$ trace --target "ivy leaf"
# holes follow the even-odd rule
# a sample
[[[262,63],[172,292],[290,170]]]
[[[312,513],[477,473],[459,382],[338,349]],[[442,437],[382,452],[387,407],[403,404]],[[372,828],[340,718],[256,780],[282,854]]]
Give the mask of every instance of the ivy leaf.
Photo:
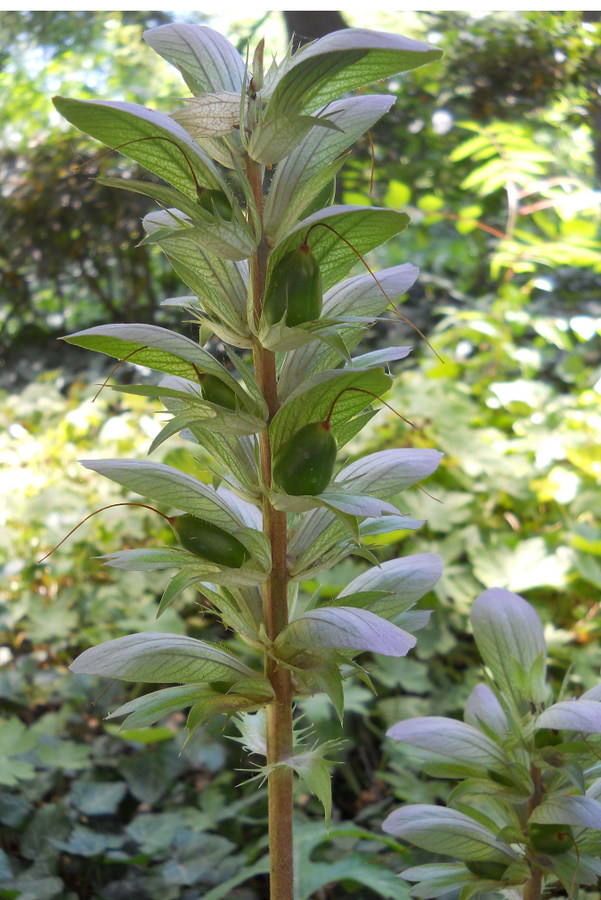
[[[240,93],[244,85],[245,67],[241,56],[232,44],[218,32],[206,26],[175,24],[167,24],[145,31],[143,37],[147,44],[181,72],[187,85],[193,94],[202,94],[206,92],[234,91]]]
[[[0,719],[0,736],[1,740],[0,761],[0,784],[10,786],[16,785],[18,781],[35,778],[36,774],[35,767],[30,763],[18,757],[30,751],[36,742],[35,733],[27,728],[15,715],[7,719]]]
[[[218,681],[234,683],[242,678],[255,678],[255,673],[232,655],[207,643],[187,636],[157,632],[147,632],[130,635],[112,640],[86,650],[69,667],[74,673],[99,675],[131,681],[142,681],[154,683],[164,683],[173,682],[183,684]]]
[[[494,833],[471,817],[454,809],[423,804],[412,804],[392,812],[381,825],[384,831],[402,839],[430,852],[454,856],[460,859],[477,860],[491,860],[506,856],[511,860],[517,858],[511,847],[498,839]]]
[[[53,103],[60,114],[78,128],[108,146],[121,151],[190,197],[196,198],[196,181],[201,186],[219,190],[224,190],[224,184],[218,171],[212,160],[186,130],[168,116],[140,105],[124,101],[76,100],[55,96]],[[197,181],[192,176],[191,167]]]
[[[490,669],[501,691],[512,698],[519,708],[524,702],[524,690],[528,699],[535,703],[543,702],[546,694],[544,666],[535,666],[537,659],[545,660],[547,651],[541,622],[533,608],[522,598],[506,589],[491,588],[481,594],[473,604],[470,616],[477,646],[484,662]],[[529,679],[525,684],[524,677]]]
[[[330,34],[303,48],[294,56],[291,63],[276,81],[267,111],[285,109],[289,114],[315,110],[345,93],[359,87],[423,65],[441,57],[442,52],[422,43],[393,34],[361,29],[345,29]]]
[[[286,657],[300,648],[312,650],[329,649],[363,651],[367,650],[389,656],[405,656],[416,643],[415,637],[367,610],[350,607],[327,607],[304,612],[288,625],[277,637],[275,643],[276,651]]]

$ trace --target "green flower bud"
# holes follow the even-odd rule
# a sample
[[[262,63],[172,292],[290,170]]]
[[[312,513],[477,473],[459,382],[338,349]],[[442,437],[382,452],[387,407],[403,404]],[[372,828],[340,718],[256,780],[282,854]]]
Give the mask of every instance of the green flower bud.
[[[207,374],[200,377],[200,388],[201,394],[204,399],[217,405],[232,410],[236,410],[236,395],[232,388],[215,375]]]
[[[544,824],[534,823],[529,826],[529,836],[531,847],[536,851],[553,856],[563,854],[572,848],[573,844],[572,830],[569,825],[557,824]]]
[[[267,286],[263,306],[263,313],[269,325],[278,323],[286,313],[285,325],[292,327],[318,319],[321,314],[323,293],[320,270],[307,244],[285,254],[275,266]]]
[[[275,483],[288,494],[295,496],[304,495],[314,496],[323,492],[331,482],[337,451],[336,441],[330,430],[329,422],[318,422],[305,425],[281,446],[274,459],[273,466],[273,476]]]
[[[547,728],[536,729],[534,736],[534,743],[537,748],[541,748],[549,746],[555,746],[562,743],[563,739],[562,735],[558,730]]]

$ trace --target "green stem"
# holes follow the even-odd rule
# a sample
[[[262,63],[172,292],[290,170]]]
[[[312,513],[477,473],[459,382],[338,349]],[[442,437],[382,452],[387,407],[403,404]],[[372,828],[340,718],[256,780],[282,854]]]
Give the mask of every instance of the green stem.
[[[270,900],[293,900],[293,773],[290,767],[277,765],[293,754],[292,692],[291,673],[266,655],[265,662],[265,674],[274,689],[274,700],[266,709],[267,736],[267,763],[273,767],[268,779],[269,844],[270,850]],[[263,612],[264,624],[268,638],[273,641],[288,623],[287,582],[287,513],[275,509],[268,497],[264,497],[262,507],[264,532],[270,541],[272,557],[272,568],[269,579],[263,587]],[[253,350],[256,377],[268,407],[270,423],[278,408],[275,354],[256,341]],[[260,315],[264,293],[269,249],[263,231],[257,250],[250,262],[251,285],[256,323]],[[261,471],[264,483],[268,488],[271,484],[271,452],[269,430],[267,426],[260,434]],[[250,160],[246,168],[258,210],[262,214],[263,200],[261,167]]]

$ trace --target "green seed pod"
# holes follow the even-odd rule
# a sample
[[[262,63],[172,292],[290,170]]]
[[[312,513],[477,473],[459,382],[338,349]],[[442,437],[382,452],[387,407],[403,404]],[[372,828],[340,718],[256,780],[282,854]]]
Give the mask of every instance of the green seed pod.
[[[208,374],[201,376],[200,387],[201,394],[204,399],[215,404],[231,410],[236,410],[236,395],[232,388],[215,375]]]
[[[305,495],[315,496],[323,492],[331,481],[337,452],[336,441],[329,428],[329,423],[317,422],[305,425],[288,440],[284,443],[275,456],[273,463],[273,479],[287,494],[294,496]]]
[[[268,324],[278,323],[286,313],[285,325],[292,327],[318,319],[321,314],[323,293],[320,270],[308,246],[304,245],[285,254],[275,266],[266,289],[263,306],[263,312]]]
[[[543,824],[535,823],[529,826],[529,837],[532,848],[537,851],[550,855],[560,855],[570,850],[573,846],[572,830],[569,825],[557,824]]]
[[[508,866],[504,863],[499,861],[491,861],[477,860],[479,861],[468,860],[463,863],[469,871],[481,878],[494,881],[502,881],[506,870]]]
[[[229,533],[211,523],[202,520],[190,514],[185,514],[169,518],[169,522],[180,544],[188,551],[211,562],[232,568],[240,568],[249,557],[249,553],[242,543]]]
[[[228,221],[232,221],[233,213],[231,205],[225,193],[219,190],[215,190],[203,189],[198,198],[198,202],[201,207],[209,213],[213,215],[218,215],[222,218]]]

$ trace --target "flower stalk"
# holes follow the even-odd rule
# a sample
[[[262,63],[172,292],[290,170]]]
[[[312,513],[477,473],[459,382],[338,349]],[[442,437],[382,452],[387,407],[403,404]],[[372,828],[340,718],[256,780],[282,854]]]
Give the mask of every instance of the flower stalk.
[[[337,454],[376,412],[368,406],[393,386],[389,365],[407,356],[410,347],[395,347],[352,359],[351,354],[362,335],[417,279],[418,269],[407,262],[387,270],[385,292],[376,278],[347,277],[356,259],[399,234],[410,221],[405,212],[368,207],[333,206],[335,177],[351,144],[392,106],[394,96],[349,96],[350,90],[438,59],[439,51],[400,36],[350,29],[324,38],[264,73],[261,41],[250,66],[224,37],[204,26],[165,26],[144,34],[148,44],[181,71],[192,94],[185,108],[168,115],[127,102],[55,99],[56,108],[76,126],[111,147],[120,147],[164,182],[110,180],[111,184],[152,197],[160,208],[144,217],[145,240],[159,245],[186,286],[187,295],[173,301],[225,344],[232,366],[221,365],[200,342],[148,324],[98,326],[68,337],[73,343],[158,370],[164,380],[139,392],[158,398],[173,416],[151,443],[150,452],[177,435],[203,446],[212,477],[198,478],[153,460],[92,460],[83,464],[153,501],[182,511],[179,546],[127,549],[110,554],[107,564],[126,569],[176,569],[158,605],[158,616],[192,585],[205,594],[222,626],[242,637],[244,651],[224,649],[191,637],[160,632],[128,635],[84,651],[71,666],[74,672],[177,685],[128,702],[114,713],[138,724],[151,725],[172,710],[189,709],[187,725],[190,734],[216,715],[232,716],[249,751],[264,754],[268,787],[271,900],[293,900],[293,778],[298,775],[321,803],[328,821],[332,806],[327,746],[306,746],[293,730],[293,701],[325,690],[341,719],[344,705],[343,683],[355,655],[368,651],[401,658],[411,650],[417,639],[403,627],[422,627],[423,620],[408,611],[439,579],[443,563],[434,553],[389,561],[355,578],[335,605],[302,595],[292,614],[288,606],[289,582],[309,581],[362,545],[362,525],[377,522],[378,532],[418,527],[389,500],[434,472],[442,455],[432,450],[389,450],[350,466]],[[317,475],[299,486],[286,451],[299,433],[310,438],[325,415],[334,453],[326,465],[315,441],[306,454]],[[310,266],[300,265],[295,252],[318,222],[312,234]],[[263,187],[266,169],[271,175],[268,193]]]

